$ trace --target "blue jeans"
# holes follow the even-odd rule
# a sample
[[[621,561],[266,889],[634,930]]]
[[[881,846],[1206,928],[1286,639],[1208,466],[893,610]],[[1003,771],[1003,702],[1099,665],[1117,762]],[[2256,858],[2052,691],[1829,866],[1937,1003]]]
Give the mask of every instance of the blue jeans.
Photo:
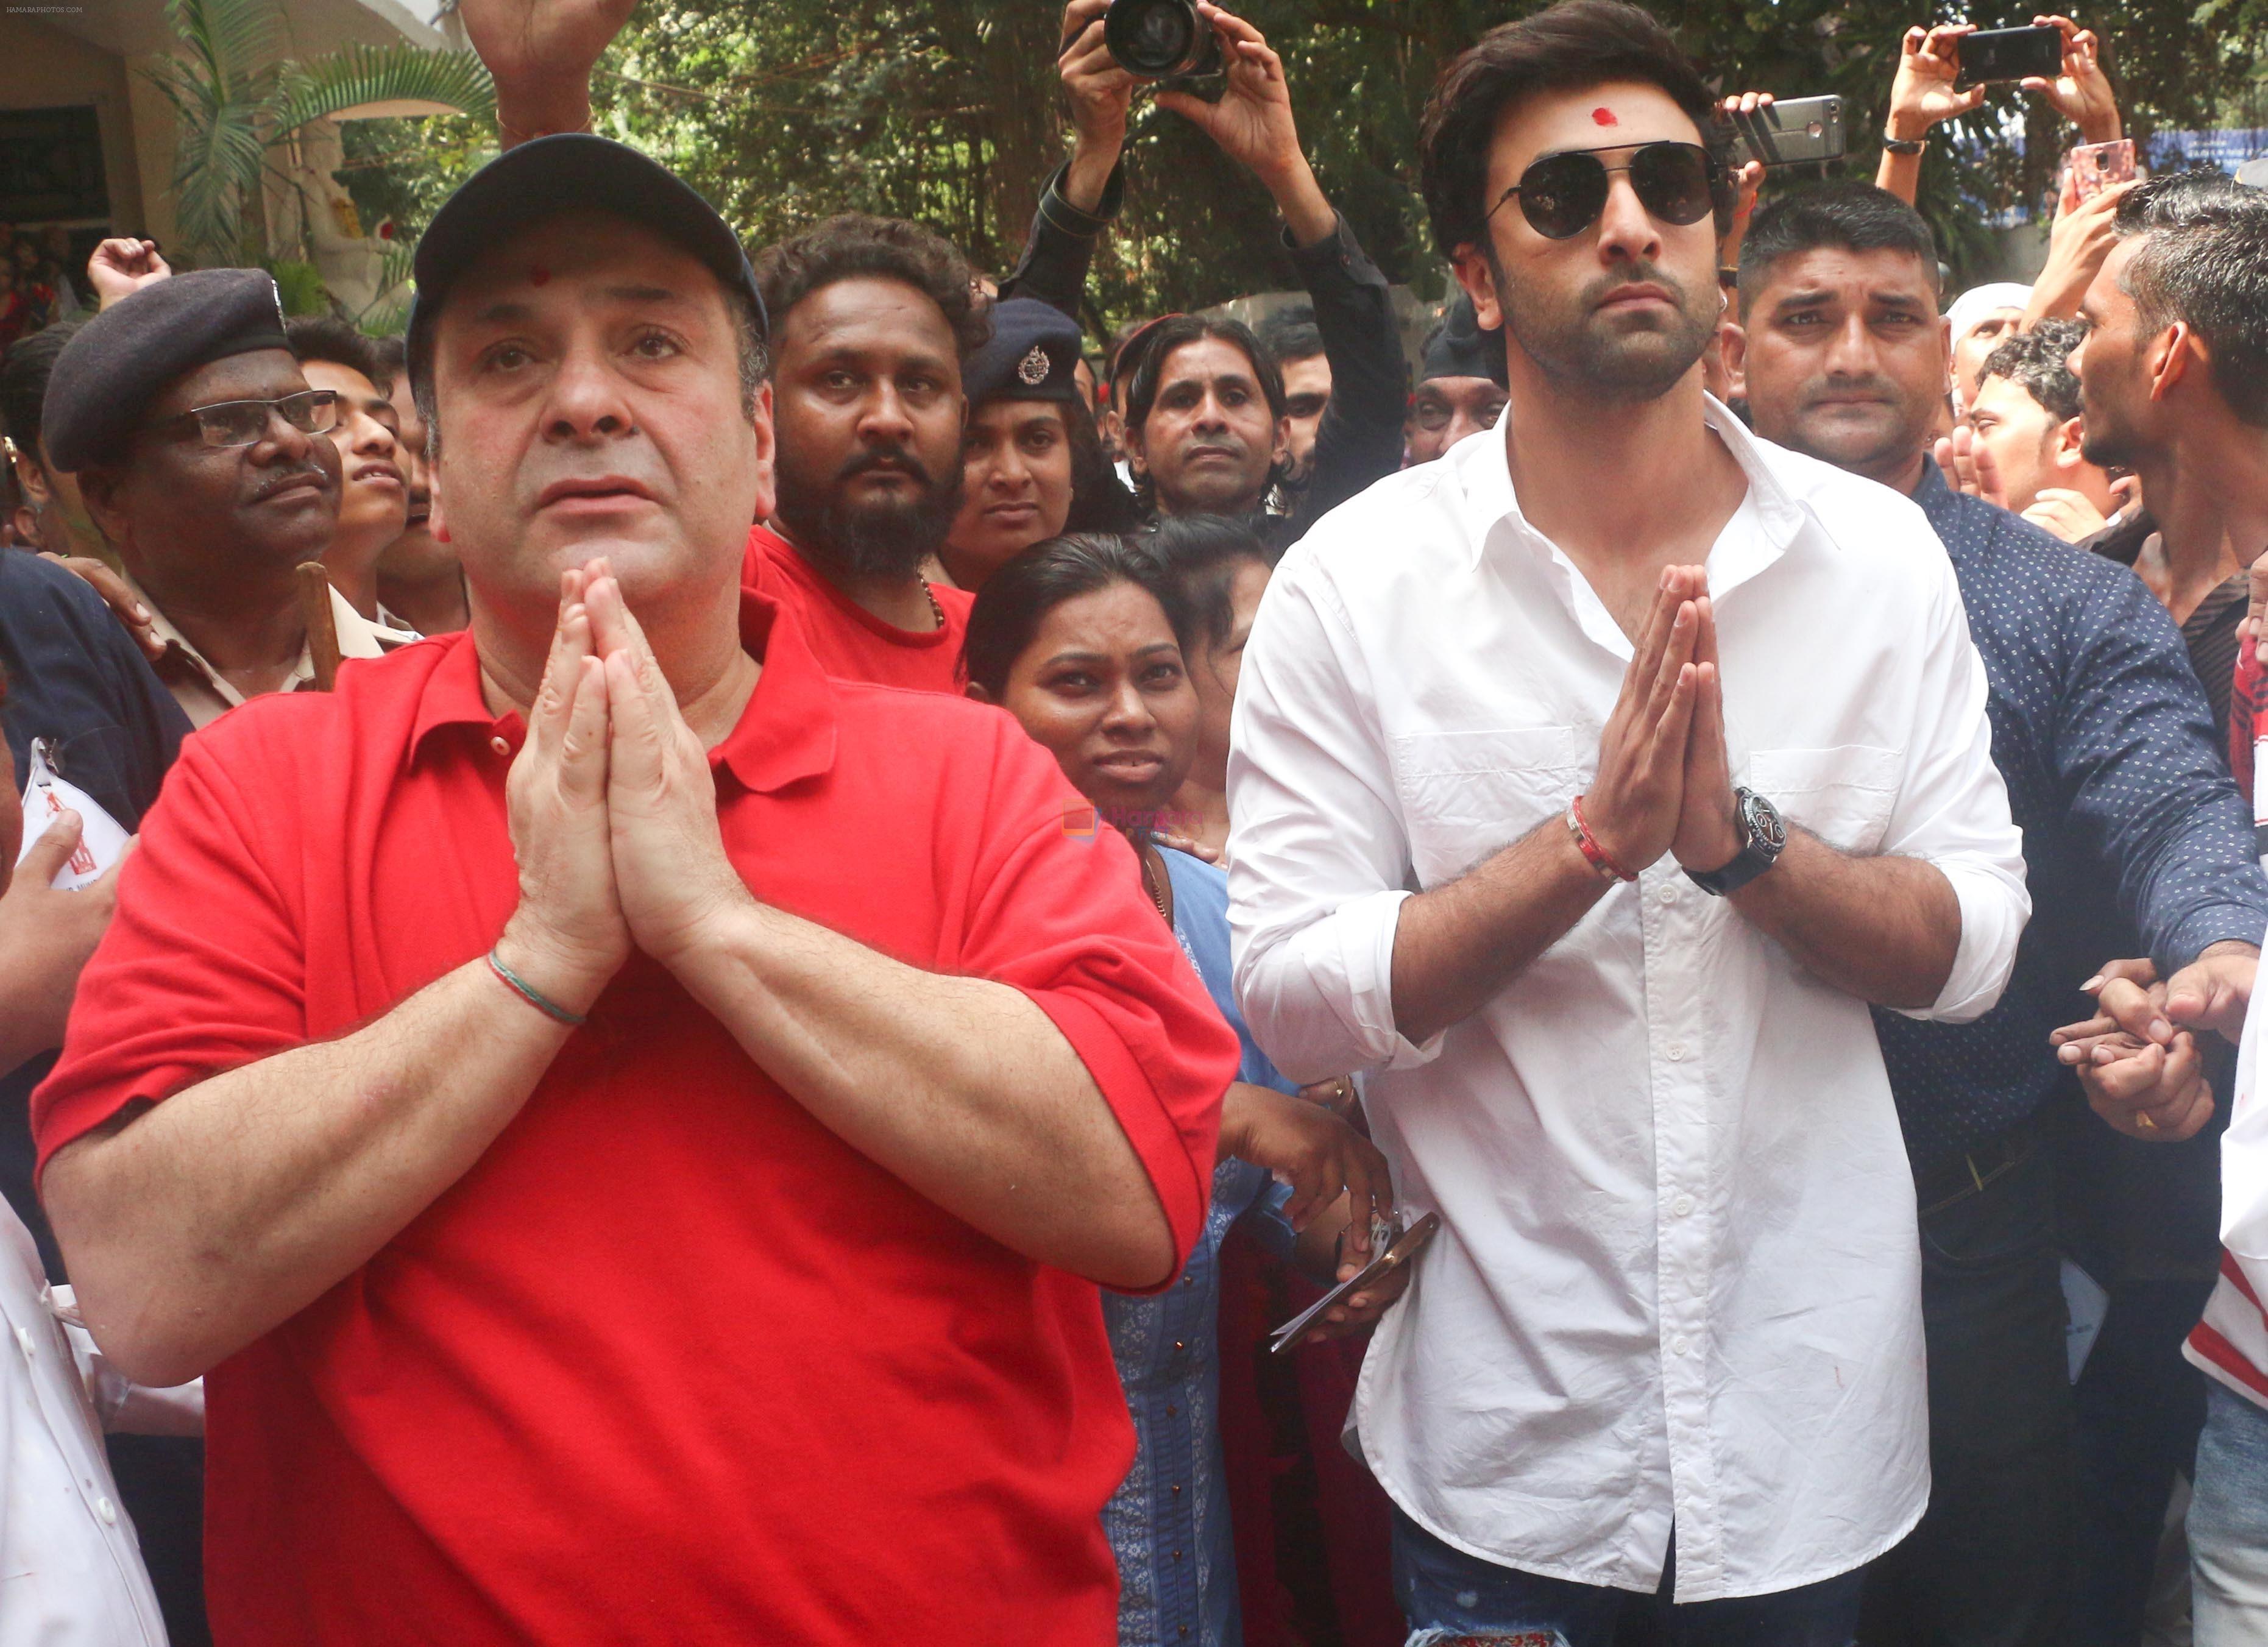
[[[2268,1637],[2268,1412],[2215,1383],[2209,1384],[2207,1417],[2197,1450],[2193,1496],[2185,1520],[2192,1566],[2195,1647],[2252,1647]]]
[[[1861,1574],[1856,1571],[1797,1590],[1752,1597],[1673,1605],[1675,1563],[1674,1535],[1660,1589],[1653,1595],[1544,1577],[1489,1562],[1445,1544],[1395,1508],[1394,1512],[1393,1571],[1396,1596],[1412,1631],[1410,1647],[1468,1641],[1526,1647],[1612,1647],[1616,1640],[1646,1639],[1675,1647],[1850,1647],[1858,1625]]]

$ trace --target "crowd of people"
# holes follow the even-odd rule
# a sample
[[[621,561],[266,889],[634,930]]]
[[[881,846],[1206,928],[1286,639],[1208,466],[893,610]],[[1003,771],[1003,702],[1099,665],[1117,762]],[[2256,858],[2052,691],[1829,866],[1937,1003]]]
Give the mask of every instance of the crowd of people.
[[[1281,59],[1248,19],[1198,3],[1224,64],[1212,94],[1147,87],[1113,52],[1109,0],[1070,0],[1058,62],[1073,135],[1014,268],[993,278],[920,224],[847,214],[757,252],[666,166],[588,129],[587,79],[630,0],[461,0],[504,141],[419,238],[406,335],[285,316],[259,269],[172,270],[154,242],[106,240],[85,268],[88,315],[13,302],[0,392],[14,501],[0,563],[0,1643],[1025,1642],[2131,1647],[2174,1616],[2201,1647],[2268,1642],[2268,1128],[2251,993],[2268,908],[2253,751],[2267,721],[2268,194],[2205,171],[2064,189],[2040,278],[1954,293],[1913,191],[1932,130],[1977,107],[1954,25],[1905,37],[1874,182],[1778,177],[1730,152],[1733,113],[1653,16],[1621,0],[1567,0],[1489,32],[1441,69],[1413,160],[1454,295],[1410,372],[1387,284],[1308,166]],[[1126,126],[1138,93],[1195,123],[1267,190],[1307,299],[1262,325],[1174,312],[1086,338],[1088,263],[1123,202]],[[2064,70],[2022,83],[2095,145],[2122,132],[2095,34],[2047,16]],[[27,242],[12,298],[72,289]]]

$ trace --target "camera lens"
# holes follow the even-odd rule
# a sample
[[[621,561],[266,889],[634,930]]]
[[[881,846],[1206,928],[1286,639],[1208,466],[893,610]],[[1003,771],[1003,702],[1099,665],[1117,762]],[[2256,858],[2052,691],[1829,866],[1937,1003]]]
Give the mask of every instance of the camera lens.
[[[1105,41],[1114,61],[1131,73],[1148,77],[1161,77],[1192,70],[1201,44],[1211,44],[1211,32],[1204,27],[1191,0],[1114,0],[1105,21]]]

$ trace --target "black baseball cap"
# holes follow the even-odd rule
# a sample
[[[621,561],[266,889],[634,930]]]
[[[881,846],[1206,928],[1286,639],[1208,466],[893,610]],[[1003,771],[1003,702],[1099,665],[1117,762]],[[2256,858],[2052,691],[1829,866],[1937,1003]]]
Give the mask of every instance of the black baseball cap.
[[[568,210],[597,209],[652,228],[699,258],[728,290],[746,296],[753,305],[760,335],[768,335],[768,318],[755,273],[734,232],[700,194],[665,166],[634,148],[588,132],[537,137],[508,151],[483,167],[448,197],[420,239],[412,266],[416,291],[409,325],[408,354],[413,364],[428,357],[431,327],[453,283],[484,252],[542,220]]]

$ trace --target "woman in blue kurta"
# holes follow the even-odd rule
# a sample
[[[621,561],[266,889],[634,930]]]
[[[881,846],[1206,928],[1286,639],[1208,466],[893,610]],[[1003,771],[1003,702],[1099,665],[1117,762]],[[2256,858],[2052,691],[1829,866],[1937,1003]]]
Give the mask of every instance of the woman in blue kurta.
[[[1138,1435],[1136,1462],[1103,1516],[1121,1570],[1121,1647],[1237,1647],[1242,1637],[1217,1408],[1216,1329],[1219,1246],[1233,1224],[1248,1217],[1264,1242],[1324,1276],[1351,1273],[1365,1254],[1370,1215],[1390,1210],[1391,1193],[1384,1158],[1359,1135],[1325,1108],[1298,1097],[1247,1034],[1231,986],[1226,876],[1215,866],[1154,839],[1195,751],[1197,702],[1182,652],[1189,627],[1180,596],[1148,553],[1114,536],[1071,536],[1037,544],[988,579],[970,616],[965,654],[971,695],[1003,705],[1053,754],[1104,823],[1121,830],[1134,846],[1145,886],[1245,1049],[1238,1079],[1224,1096],[1221,1141],[1207,1223],[1183,1270],[1163,1292],[1138,1298],[1104,1293],[1104,1312]],[[1347,1332],[1373,1321],[1394,1294],[1351,1298],[1329,1325]]]

